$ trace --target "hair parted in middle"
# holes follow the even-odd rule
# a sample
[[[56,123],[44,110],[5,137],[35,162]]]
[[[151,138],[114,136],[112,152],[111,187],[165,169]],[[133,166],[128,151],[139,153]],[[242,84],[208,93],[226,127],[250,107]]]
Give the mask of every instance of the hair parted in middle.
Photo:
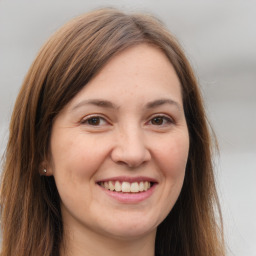
[[[10,125],[10,136],[6,152],[6,160],[4,165],[1,201],[2,212],[3,238],[2,256],[18,255],[22,256],[33,255],[52,255],[59,255],[59,246],[62,239],[63,230],[60,207],[60,200],[53,177],[39,176],[39,170],[43,162],[49,158],[49,144],[52,125],[56,116],[70,101],[107,63],[114,56],[125,49],[140,44],[149,44],[161,49],[168,58],[173,66],[181,83],[184,110],[189,132],[190,142],[189,154],[184,183],[181,193],[174,207],[162,224],[158,227],[156,241],[156,250],[163,255],[204,256],[221,256],[223,251],[216,223],[215,212],[215,205],[219,211],[218,199],[215,186],[211,157],[211,140],[198,85],[191,68],[184,54],[176,40],[159,21],[149,15],[133,14],[125,14],[115,9],[108,8],[94,11],[76,18],[65,25],[53,35],[40,51],[29,71],[25,79],[16,102]]]

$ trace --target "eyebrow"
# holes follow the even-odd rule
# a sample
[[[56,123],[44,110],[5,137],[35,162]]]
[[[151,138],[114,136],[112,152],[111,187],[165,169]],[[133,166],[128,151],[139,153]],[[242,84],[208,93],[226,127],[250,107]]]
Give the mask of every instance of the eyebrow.
[[[82,106],[87,105],[93,105],[106,108],[118,109],[119,107],[114,104],[111,102],[107,100],[99,99],[92,99],[90,100],[84,100],[80,102],[71,109],[72,111]]]
[[[119,109],[119,106],[116,105],[110,101],[101,99],[92,99],[88,100],[84,100],[75,105],[71,110],[72,111],[85,105],[94,105],[100,107],[114,109]],[[167,99],[163,98],[162,99],[158,99],[147,103],[145,107],[146,109],[150,109],[161,106],[167,104],[168,104],[178,107],[176,108],[180,111],[182,108],[179,103],[171,99]]]
[[[182,108],[180,104],[177,102],[171,99],[167,99],[163,98],[161,99],[155,100],[146,104],[146,108],[153,108],[167,104],[173,105],[176,106],[179,111],[181,111]]]

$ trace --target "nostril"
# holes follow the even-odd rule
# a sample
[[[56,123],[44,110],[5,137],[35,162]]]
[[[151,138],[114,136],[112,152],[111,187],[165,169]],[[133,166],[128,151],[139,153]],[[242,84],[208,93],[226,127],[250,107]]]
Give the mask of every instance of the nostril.
[[[124,166],[128,166],[127,165],[130,167],[131,166],[124,161],[119,160],[115,162],[117,163],[116,164]]]
[[[120,165],[125,165],[129,167],[130,168],[135,168],[147,162],[151,159],[151,155],[142,138],[142,137],[137,134],[136,137],[131,137],[127,138],[128,136],[123,140],[117,140],[116,144],[113,148],[113,149],[111,153],[111,157],[114,162]]]

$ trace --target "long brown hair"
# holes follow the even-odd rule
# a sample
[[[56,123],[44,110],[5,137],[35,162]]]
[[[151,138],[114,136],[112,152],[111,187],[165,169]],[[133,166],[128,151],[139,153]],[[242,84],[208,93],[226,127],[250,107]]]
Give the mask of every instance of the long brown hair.
[[[222,224],[219,204],[216,191],[212,164],[211,139],[199,89],[191,68],[179,45],[174,38],[159,21],[148,15],[135,14],[127,15],[115,9],[102,9],[81,16],[71,21],[54,34],[42,48],[28,72],[16,101],[11,120],[9,138],[3,166],[1,194],[2,241],[2,256],[26,256],[30,255],[59,256],[59,247],[62,240],[63,230],[60,206],[60,200],[53,177],[47,177],[40,175],[43,160],[47,159],[52,124],[56,116],[63,108],[114,55],[127,48],[142,43],[148,43],[161,49],[166,55],[174,67],[181,83],[182,87],[184,109],[190,136],[190,148],[184,183],[181,193],[174,207],[166,218],[157,229],[155,251],[163,255],[202,256],[224,256]]]

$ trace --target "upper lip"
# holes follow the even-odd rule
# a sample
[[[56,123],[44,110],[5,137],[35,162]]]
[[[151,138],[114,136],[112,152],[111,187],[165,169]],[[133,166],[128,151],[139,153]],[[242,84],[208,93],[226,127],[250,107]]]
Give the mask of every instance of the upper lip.
[[[153,178],[145,176],[132,177],[126,176],[116,176],[114,177],[102,179],[96,181],[97,183],[102,182],[114,181],[129,182],[131,183],[136,182],[147,181],[155,183],[157,183],[157,180]]]

